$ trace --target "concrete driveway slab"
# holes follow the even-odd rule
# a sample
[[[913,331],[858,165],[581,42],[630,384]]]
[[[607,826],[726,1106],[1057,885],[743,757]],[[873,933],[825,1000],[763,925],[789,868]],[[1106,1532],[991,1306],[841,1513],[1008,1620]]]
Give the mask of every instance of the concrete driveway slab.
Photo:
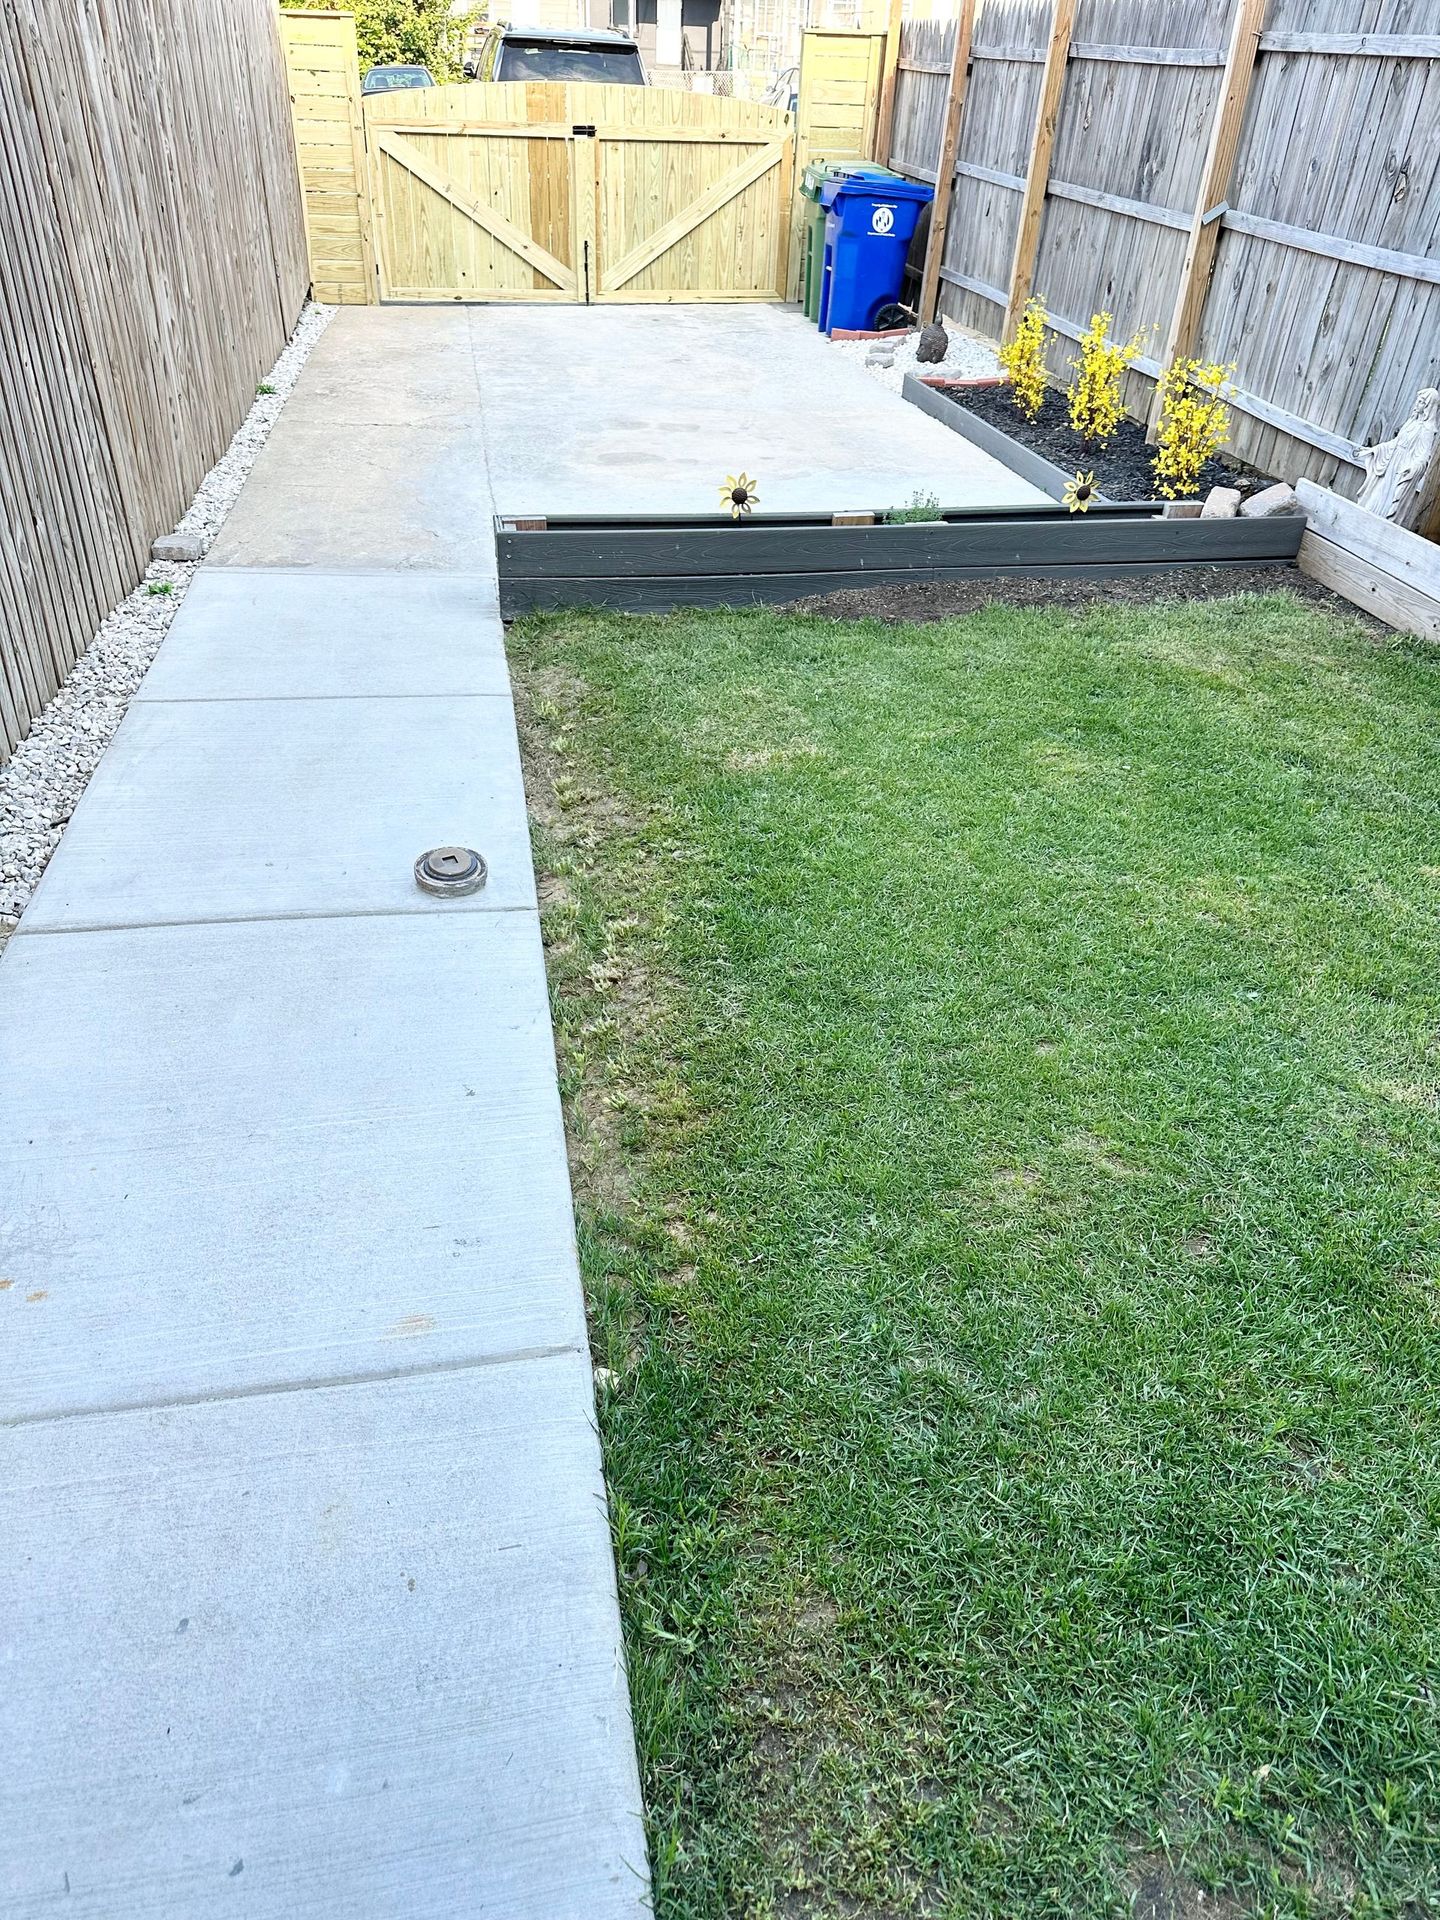
[[[0,1914],[7,1920],[201,1920],[242,1915],[248,1920],[635,1920],[646,1911],[645,1853],[587,1361],[577,1354],[460,1373],[21,1426],[0,1435],[0,1746]]]
[[[317,344],[286,410],[287,425],[310,422],[441,424],[477,413],[479,397],[473,342],[462,310],[431,312],[418,308],[341,309]]]
[[[762,511],[901,507],[919,493],[934,493],[945,508],[1041,503],[1046,497],[968,442],[881,386],[843,356],[793,309],[739,304],[731,306],[473,308],[469,315],[483,370],[482,405],[497,509],[503,513],[716,512],[724,476],[744,470],[757,481]]]
[[[493,585],[482,576],[414,574],[409,576],[206,568],[198,574],[136,698],[140,701],[473,695],[509,697],[502,627],[494,610]]]
[[[0,1420],[470,1363],[586,1342],[539,929],[533,914],[443,914],[177,927],[12,940],[0,969],[0,1266]]]
[[[534,905],[534,887],[517,742],[508,700],[413,698],[143,703],[133,705],[82,800],[15,936],[71,928],[314,914],[411,912],[471,915]],[[413,863],[429,847],[456,843],[479,848],[491,870],[483,891],[452,901],[432,900],[414,884]]]
[[[480,424],[368,424],[302,417],[283,421],[257,459],[251,478],[209,554],[211,566],[316,567],[334,570],[435,570],[494,573],[490,518],[493,512]]]

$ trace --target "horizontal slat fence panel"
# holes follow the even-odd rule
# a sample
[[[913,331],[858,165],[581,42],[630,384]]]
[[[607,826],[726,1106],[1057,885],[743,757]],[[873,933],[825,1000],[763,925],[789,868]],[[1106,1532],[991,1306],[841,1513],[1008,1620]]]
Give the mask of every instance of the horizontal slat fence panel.
[[[890,165],[919,179],[934,182],[938,140],[955,40],[955,20],[926,20],[905,21],[902,30],[900,55],[896,76],[896,99],[892,127]]]
[[[1053,0],[988,0],[977,16],[972,49],[972,73],[958,138],[956,178],[941,269],[941,309],[963,323],[992,333],[998,326],[1008,292],[1024,184],[1043,79],[1043,60],[1050,33]],[[997,174],[1014,179],[1014,186],[997,184]]]
[[[289,105],[270,0],[9,0],[0,12],[0,365],[0,743],[0,761],[9,755],[111,609],[143,573],[153,537],[174,525],[251,404],[256,383],[280,351],[306,294],[308,277]]]
[[[1049,308],[1082,327],[1099,311],[1112,311],[1118,337],[1147,332],[1149,355],[1159,355],[1174,299],[1221,82],[1221,66],[1193,64],[1198,49],[1223,53],[1233,0],[1169,0],[1162,13],[1153,0],[1080,0],[1075,41],[1117,47],[1122,57],[1071,59],[1034,282]],[[1135,411],[1144,411],[1149,385],[1136,378],[1127,397]],[[1142,45],[1168,56],[1141,63],[1128,58],[1127,48]],[[1064,373],[1074,347],[1067,340],[1052,357]]]
[[[1419,389],[1440,377],[1440,58],[1377,58],[1367,52],[1266,52],[1263,36],[1230,202],[1241,219],[1221,232],[1212,297],[1201,324],[1201,351],[1240,365],[1239,382],[1245,391],[1353,447],[1393,432]],[[1363,25],[1368,33],[1401,35],[1421,26],[1421,7],[1403,4],[1338,7],[1276,0],[1268,28],[1292,26],[1305,36]],[[1352,493],[1358,470],[1317,450],[1298,459],[1286,432],[1253,416],[1241,421],[1236,448],[1261,467],[1282,466]],[[1343,257],[1353,245],[1433,262],[1438,276],[1425,281]],[[1300,231],[1298,246],[1264,228],[1245,230],[1249,218]]]
[[[1433,0],[1272,0],[1265,10],[1231,187],[1209,212],[1220,236],[1195,350],[1237,369],[1232,450],[1262,467],[1355,492],[1358,448],[1396,431],[1421,386],[1440,383],[1440,44]],[[1076,334],[1095,311],[1112,311],[1118,334],[1146,331],[1147,345],[1126,397],[1143,418],[1175,311],[1212,134],[1224,95],[1237,0],[1078,0],[1033,284],[1057,324],[1052,367],[1065,376]],[[1035,131],[1038,90],[1055,0],[982,0],[959,134],[954,194],[941,269],[941,310],[963,324],[997,334],[1014,261],[1016,220]],[[909,22],[902,39],[892,164],[922,180],[935,177],[947,83],[926,70],[946,64],[954,22]]]

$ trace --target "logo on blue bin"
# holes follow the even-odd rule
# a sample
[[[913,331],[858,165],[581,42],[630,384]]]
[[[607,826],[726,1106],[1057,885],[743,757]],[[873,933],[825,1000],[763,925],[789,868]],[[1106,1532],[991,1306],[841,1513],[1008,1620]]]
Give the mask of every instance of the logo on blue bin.
[[[895,207],[886,205],[877,205],[872,209],[871,231],[876,234],[889,234],[893,229],[895,217]]]

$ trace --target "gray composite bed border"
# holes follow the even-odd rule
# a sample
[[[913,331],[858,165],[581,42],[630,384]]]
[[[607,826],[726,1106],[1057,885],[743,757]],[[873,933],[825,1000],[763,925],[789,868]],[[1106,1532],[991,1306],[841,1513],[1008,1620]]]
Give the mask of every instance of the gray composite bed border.
[[[564,518],[520,524],[501,516],[495,522],[501,616],[509,620],[527,612],[585,606],[633,612],[778,603],[848,589],[1002,576],[1125,577],[1192,564],[1214,567],[1294,564],[1305,524],[1303,515],[1259,519],[1165,520],[1150,506],[1106,503],[1081,517],[1052,506],[952,512],[940,521],[903,525],[836,526],[824,515],[771,516],[736,525],[722,518]]]
[[[907,373],[902,384],[902,396],[930,416],[960,434],[1054,500],[1061,502],[1066,486],[1074,477],[971,411],[946,388],[932,385],[913,373]]]

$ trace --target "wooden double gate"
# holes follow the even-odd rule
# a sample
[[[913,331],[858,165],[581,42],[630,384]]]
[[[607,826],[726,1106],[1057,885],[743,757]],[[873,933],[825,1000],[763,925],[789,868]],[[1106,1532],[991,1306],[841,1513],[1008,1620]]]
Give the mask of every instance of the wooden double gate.
[[[779,299],[784,295],[793,181],[793,145],[789,115],[751,102],[628,86],[493,83],[440,87],[372,97],[363,105],[370,229],[382,301],[675,302]]]

